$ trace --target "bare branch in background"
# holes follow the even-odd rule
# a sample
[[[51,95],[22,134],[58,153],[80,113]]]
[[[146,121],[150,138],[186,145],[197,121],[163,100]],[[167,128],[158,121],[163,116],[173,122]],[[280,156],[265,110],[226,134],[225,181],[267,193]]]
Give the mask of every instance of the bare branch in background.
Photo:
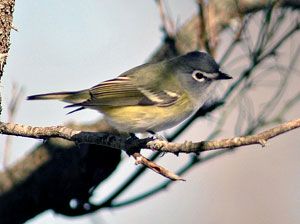
[[[204,15],[207,11],[206,4],[206,2],[202,0],[198,0],[198,7],[199,25],[199,47],[201,50],[205,50],[212,55],[214,55],[210,45],[209,37],[210,35],[206,27],[207,22],[208,24],[208,19],[209,19],[206,14]]]
[[[18,87],[16,83],[13,83],[13,86],[11,92],[11,97],[8,108],[8,120],[7,118],[8,123],[13,123],[19,106],[20,100],[22,98],[23,94],[23,88]],[[11,144],[11,137],[9,136],[7,136],[5,140],[3,151],[3,167],[6,168],[8,164],[9,160]]]
[[[171,18],[170,17],[167,13],[166,8],[164,4],[164,0],[155,0],[158,6],[159,12],[161,19],[161,20],[163,24],[163,32],[166,34],[167,38],[173,39],[175,36],[176,32],[175,25]]]

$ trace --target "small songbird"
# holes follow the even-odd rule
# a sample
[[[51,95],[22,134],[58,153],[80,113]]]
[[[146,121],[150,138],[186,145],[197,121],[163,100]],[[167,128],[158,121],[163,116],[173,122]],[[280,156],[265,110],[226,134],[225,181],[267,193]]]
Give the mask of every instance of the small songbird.
[[[150,132],[156,132],[170,128],[180,123],[198,110],[216,90],[213,84],[220,80],[232,79],[230,76],[220,71],[219,66],[209,54],[202,52],[194,51],[181,56],[155,63],[150,63],[141,65],[127,71],[113,79],[105,81],[89,89],[85,89],[80,91],[62,92],[49,93],[29,96],[27,100],[44,100],[57,99],[71,104],[65,107],[79,107],[74,112],[86,108],[95,109],[102,113],[109,124],[121,132],[137,133]]]

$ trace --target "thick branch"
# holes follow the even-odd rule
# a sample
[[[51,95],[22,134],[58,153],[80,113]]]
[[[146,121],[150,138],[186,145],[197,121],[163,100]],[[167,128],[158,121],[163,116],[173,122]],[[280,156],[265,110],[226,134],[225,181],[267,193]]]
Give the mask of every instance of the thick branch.
[[[5,1],[0,1],[0,81],[3,74],[4,65],[6,64],[6,60],[7,58],[10,45],[10,32],[12,27],[13,13],[15,2],[14,0],[9,0]],[[2,110],[1,105],[1,94],[0,97],[0,115]]]
[[[14,0],[8,0],[6,1],[1,1],[0,4],[0,80],[3,73],[3,69],[6,62],[7,55],[9,50],[10,42],[9,43],[10,36],[10,32],[12,27],[13,13],[15,2]]]
[[[57,138],[55,137],[61,138],[79,143],[87,143],[100,145],[118,149],[123,149],[123,150],[127,147],[126,143],[128,143],[128,138],[125,136],[116,135],[108,133],[88,132],[75,130],[64,126],[40,127],[35,127],[24,125],[10,123],[6,123],[0,122],[0,133],[8,135],[20,136],[25,137],[40,139]],[[144,142],[138,142],[130,141],[130,145],[134,148],[138,148]],[[138,145],[134,145],[137,143]]]

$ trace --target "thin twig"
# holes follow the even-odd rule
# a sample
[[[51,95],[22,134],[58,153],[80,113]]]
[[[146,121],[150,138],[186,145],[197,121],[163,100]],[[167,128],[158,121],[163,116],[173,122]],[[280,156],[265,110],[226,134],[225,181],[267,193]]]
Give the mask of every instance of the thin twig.
[[[248,145],[259,144],[265,146],[267,141],[272,138],[276,136],[300,127],[300,119],[297,119],[290,121],[258,134],[238,137],[231,138],[219,140],[209,141],[205,141],[194,143],[190,142],[178,143],[171,143],[163,141],[151,141],[147,143],[147,148],[163,152],[180,153],[193,153],[191,152],[197,153],[219,149],[229,148],[243,146]]]
[[[175,181],[182,180],[180,181],[185,181],[185,180],[174,173],[161,166],[160,166],[153,162],[149,160],[140,154],[140,153],[137,152],[132,155],[135,158],[137,166],[138,164],[142,164],[144,165],[155,172],[168,178],[171,180]]]
[[[23,87],[19,88],[16,83],[13,83],[13,86],[11,95],[12,95],[11,99],[9,103],[8,110],[8,123],[10,123],[14,122],[14,119],[16,115],[20,101],[21,98],[23,94]],[[6,168],[8,164],[9,160],[11,145],[11,140],[10,136],[7,136],[5,140],[4,146],[3,149],[3,167]]]
[[[239,27],[236,32],[235,31],[234,37],[231,43],[226,50],[219,61],[219,64],[222,65],[224,65],[223,64],[227,58],[229,58],[230,55],[234,49],[237,44],[240,43],[242,34],[246,26],[248,21],[245,18],[244,20],[240,22]]]
[[[169,16],[167,15],[163,2],[163,0],[155,0],[158,6],[159,11],[160,15],[163,25],[163,30],[169,39],[170,38],[174,38],[175,34],[175,27],[173,22]]]
[[[199,34],[198,41],[200,49],[204,49],[205,50],[209,53],[211,54],[212,53],[209,40],[209,36],[208,31],[206,25],[207,22],[208,24],[207,18],[205,15],[205,2],[202,0],[198,0],[198,9],[199,27]]]
[[[97,206],[106,207],[114,208],[121,207],[140,201],[157,193],[166,188],[173,183],[171,180],[165,180],[164,182],[154,187],[147,191],[143,192],[128,199],[124,199],[124,201],[117,202],[108,204],[101,203],[101,204]],[[213,159],[225,154],[226,153],[231,152],[231,150],[220,150],[222,151],[217,151],[209,154],[204,158],[199,159],[198,157],[194,156],[189,163],[185,164],[183,167],[182,166],[178,172],[179,176],[185,173],[189,170],[195,165],[199,163],[200,161],[203,162]]]

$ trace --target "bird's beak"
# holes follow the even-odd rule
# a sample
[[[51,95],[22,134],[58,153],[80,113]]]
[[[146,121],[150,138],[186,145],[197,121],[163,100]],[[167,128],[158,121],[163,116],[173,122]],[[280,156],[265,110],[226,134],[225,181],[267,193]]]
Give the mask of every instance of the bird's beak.
[[[220,71],[219,70],[217,78],[215,79],[219,80],[223,80],[232,79],[232,77],[227,74],[224,73]]]

